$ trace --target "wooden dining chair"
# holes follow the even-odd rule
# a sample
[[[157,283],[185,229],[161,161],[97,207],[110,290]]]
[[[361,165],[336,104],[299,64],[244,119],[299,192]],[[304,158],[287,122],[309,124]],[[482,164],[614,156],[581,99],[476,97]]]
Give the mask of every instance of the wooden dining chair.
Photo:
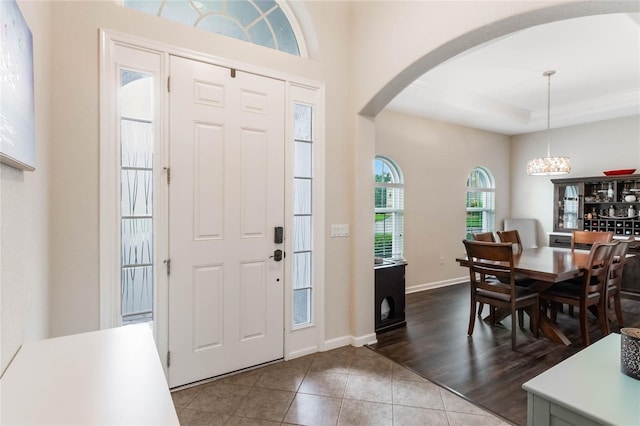
[[[551,308],[551,319],[555,322],[559,305],[565,304],[579,308],[579,320],[583,344],[587,347],[590,343],[588,324],[588,308],[592,307],[597,310],[597,314],[603,335],[608,335],[608,328],[606,314],[601,298],[605,296],[609,267],[615,246],[618,242],[608,243],[601,243],[595,242],[592,246],[585,266],[585,270],[580,282],[576,283],[568,281],[555,284],[540,294],[540,302],[544,307],[548,303]]]
[[[496,242],[495,235],[493,232],[483,232],[479,233],[473,233],[472,236],[474,241],[495,242]],[[484,306],[483,303],[479,303],[478,310],[478,316],[480,317],[482,314]]]
[[[607,231],[581,231],[575,230],[572,232],[571,245],[571,250],[578,248],[585,248],[597,242],[600,243],[610,243],[613,239],[613,232]],[[573,316],[574,312],[574,305],[569,305],[568,311],[570,316]],[[574,279],[569,281],[571,281],[577,284],[582,281],[579,279]],[[562,311],[562,305],[558,308]]]
[[[624,328],[620,296],[623,271],[624,266],[630,243],[630,241],[619,241],[613,251],[609,269],[605,295],[602,299],[604,306],[604,310],[607,314],[607,322],[608,332],[610,332],[609,327],[609,318],[608,313],[611,301],[613,301],[613,305],[615,312],[616,321],[619,328]]]
[[[518,254],[522,252],[523,248],[522,242],[520,236],[519,231],[515,230],[508,230],[504,231],[497,231],[498,238],[500,242],[507,243],[507,242],[512,243],[513,247],[514,253]]]
[[[474,241],[495,242],[496,242],[495,236],[493,232],[483,232],[479,233],[473,233],[472,236]]]
[[[609,231],[605,232],[583,231],[574,230],[572,233],[571,244],[571,249],[580,248],[576,246],[579,244],[590,245],[597,242],[600,243],[610,243],[613,239],[613,232]]]
[[[495,308],[507,309],[511,315],[511,336],[512,350],[516,349],[516,312],[520,310],[526,310],[531,319],[531,327],[535,337],[538,337],[538,328],[539,313],[538,294],[526,288],[516,286],[513,257],[512,243],[497,243],[463,240],[466,250],[469,263],[471,303],[468,331],[469,337],[473,334],[476,317],[476,303],[483,303],[491,306],[491,318],[495,318]],[[487,281],[487,277],[499,277],[503,282]]]

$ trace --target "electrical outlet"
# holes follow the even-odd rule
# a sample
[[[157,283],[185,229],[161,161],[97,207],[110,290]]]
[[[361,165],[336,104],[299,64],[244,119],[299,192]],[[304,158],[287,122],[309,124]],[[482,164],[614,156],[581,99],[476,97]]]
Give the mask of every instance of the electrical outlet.
[[[445,263],[445,258],[444,256],[440,256],[439,263],[439,265],[444,265]]]

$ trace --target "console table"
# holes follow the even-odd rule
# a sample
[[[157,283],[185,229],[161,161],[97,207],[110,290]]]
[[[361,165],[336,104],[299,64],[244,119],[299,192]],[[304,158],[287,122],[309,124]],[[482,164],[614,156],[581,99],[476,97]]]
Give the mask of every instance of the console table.
[[[139,324],[25,343],[0,380],[0,424],[13,425],[19,424],[58,425],[179,425],[178,420],[149,324]]]
[[[610,334],[574,355],[525,383],[521,386],[528,392],[527,425],[531,426],[557,424],[582,426],[603,425],[640,425],[640,381],[625,375],[620,371],[620,334]]]

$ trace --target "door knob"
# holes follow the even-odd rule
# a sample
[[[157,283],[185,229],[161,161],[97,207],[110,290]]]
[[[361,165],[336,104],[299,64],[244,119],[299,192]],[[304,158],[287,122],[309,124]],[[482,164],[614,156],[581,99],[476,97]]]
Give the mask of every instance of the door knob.
[[[277,248],[274,252],[274,254],[269,258],[273,258],[273,259],[278,262],[282,260],[284,256],[284,252],[282,250],[278,249]]]

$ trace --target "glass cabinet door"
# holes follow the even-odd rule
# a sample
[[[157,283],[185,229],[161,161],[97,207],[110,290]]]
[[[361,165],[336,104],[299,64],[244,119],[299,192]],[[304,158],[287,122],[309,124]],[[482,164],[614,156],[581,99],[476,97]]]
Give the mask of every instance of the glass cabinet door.
[[[556,184],[554,192],[554,212],[554,231],[565,231],[569,232],[573,230],[578,230],[582,229],[582,218],[580,197],[582,196],[581,183],[569,183],[565,184]]]

